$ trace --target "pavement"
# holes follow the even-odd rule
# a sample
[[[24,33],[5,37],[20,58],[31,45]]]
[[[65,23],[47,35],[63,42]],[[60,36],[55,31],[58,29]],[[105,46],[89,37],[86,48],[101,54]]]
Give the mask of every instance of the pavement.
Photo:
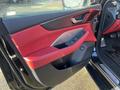
[[[94,82],[93,80],[85,68],[84,68],[77,73],[71,77],[67,80],[55,87],[53,90],[99,90],[97,86]],[[10,90],[8,86],[2,73],[0,69],[0,90]]]

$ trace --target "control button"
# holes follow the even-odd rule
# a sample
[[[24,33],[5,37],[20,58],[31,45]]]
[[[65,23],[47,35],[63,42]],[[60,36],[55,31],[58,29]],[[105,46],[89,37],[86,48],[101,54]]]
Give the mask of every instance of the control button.
[[[69,46],[75,43],[74,42],[74,41],[70,40],[72,41],[69,41],[65,44]]]
[[[113,34],[111,34],[110,37],[113,38],[117,38],[117,34],[115,33]]]
[[[82,51],[86,48],[84,46],[81,46],[80,50]]]
[[[120,37],[120,32],[117,33],[118,37],[119,39]]]

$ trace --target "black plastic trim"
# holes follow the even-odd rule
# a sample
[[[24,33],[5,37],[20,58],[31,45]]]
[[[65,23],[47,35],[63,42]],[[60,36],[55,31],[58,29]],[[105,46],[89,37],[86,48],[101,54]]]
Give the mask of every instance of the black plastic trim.
[[[92,51],[94,47],[94,43],[92,42],[86,42],[80,47],[87,46],[87,51],[86,49],[84,50],[80,48],[80,49],[69,55],[57,60],[56,61],[51,63],[51,64],[44,66],[46,67],[36,69],[35,71],[41,82],[42,81],[46,86],[53,87],[64,81],[74,74],[86,65],[87,65],[91,57]],[[76,62],[73,61],[77,60],[76,61]]]

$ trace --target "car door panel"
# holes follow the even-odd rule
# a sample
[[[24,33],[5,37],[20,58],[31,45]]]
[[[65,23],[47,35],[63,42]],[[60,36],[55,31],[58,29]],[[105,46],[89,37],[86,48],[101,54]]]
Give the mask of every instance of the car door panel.
[[[37,75],[40,80],[41,81],[45,83],[45,85],[54,86],[57,82],[57,84],[64,80],[67,76],[68,77],[74,73],[71,73],[71,69],[76,68],[76,66],[74,66],[78,64],[72,65],[68,65],[66,63],[70,64],[68,63],[70,63],[72,59],[69,59],[69,61],[65,59],[64,59],[62,64],[64,65],[61,65],[55,62],[55,61],[59,62],[57,61],[62,62],[58,59],[61,59],[66,57],[64,56],[73,56],[75,52],[79,54],[80,55],[81,53],[76,51],[86,42],[91,43],[90,45],[92,44],[93,45],[89,47],[89,45],[87,45],[87,48],[92,48],[94,47],[94,43],[96,40],[96,38],[94,36],[91,25],[90,23],[85,23],[87,24],[84,24],[67,28],[64,30],[51,31],[47,31],[48,33],[47,35],[46,31],[47,30],[43,30],[43,34],[41,33],[42,29],[35,28],[34,30],[32,29],[33,32],[31,32],[31,29],[29,30],[27,29],[20,33],[20,32],[17,33],[12,35],[12,39],[17,47],[19,51],[23,57],[25,61],[29,67],[30,69],[35,71]],[[75,32],[78,30],[82,29],[81,28],[83,29],[83,27],[85,32],[82,36],[82,37],[77,40],[78,41],[69,46],[60,49],[50,45],[55,42],[54,41],[62,35],[64,34],[64,32],[66,33],[70,31]],[[88,60],[84,60],[85,59],[83,58],[80,59],[80,62],[78,62],[79,68],[77,68],[78,70],[88,62]],[[87,58],[87,59],[90,58],[90,53],[89,55]],[[48,75],[52,76],[51,77],[50,79]],[[41,32],[39,32],[35,31],[37,30]],[[58,69],[61,68],[63,69],[60,70]],[[72,34],[70,34],[71,36],[72,38]],[[54,79],[52,78],[57,77]],[[34,35],[31,34],[35,33],[34,34]],[[87,52],[88,51],[84,52],[87,53]],[[65,64],[64,64],[63,63],[66,62]],[[61,67],[66,67],[64,68]],[[44,34],[45,32],[46,34]],[[82,61],[81,59],[83,59]],[[56,68],[57,66],[58,68]],[[40,25],[39,26],[40,28]],[[30,34],[29,32],[30,31]],[[49,68],[51,69],[48,69]]]
[[[19,17],[11,18],[7,19],[3,19],[3,22],[8,31],[10,35],[10,37],[17,50],[20,54],[23,59],[22,60],[26,62],[21,64],[23,64],[23,66],[27,66],[29,67],[25,70],[29,69],[31,71],[32,75],[36,80],[36,81],[44,87],[53,87],[58,84],[62,82],[68,78],[79,70],[88,63],[91,56],[92,51],[94,47],[94,43],[96,42],[96,39],[94,35],[93,25],[91,21],[98,15],[99,15],[100,10],[101,9],[97,7],[100,5],[96,5],[96,6],[88,8],[87,9],[68,13],[68,11],[66,15],[61,13],[59,17],[58,13],[57,16],[50,17],[46,16],[47,19],[45,19],[41,21],[38,20],[42,19],[37,16],[36,20],[34,15],[33,19],[30,15],[30,17],[25,17],[20,19]],[[25,80],[31,85],[31,82],[28,82],[27,78],[23,75]],[[73,18],[77,20],[79,22],[75,23],[74,24]],[[32,20],[34,22],[29,22]]]
[[[111,33],[116,32],[120,30],[120,25],[119,27],[120,23],[120,20],[118,19],[116,19],[113,23],[113,24],[108,27],[104,30],[103,35]]]
[[[21,54],[27,62],[30,68],[35,68],[44,66],[49,63],[57,59],[65,56],[73,52],[78,49],[83,42],[88,41],[95,42],[96,40],[92,31],[92,28],[90,24],[89,23],[87,24],[79,25],[74,27],[63,29],[64,30],[50,31],[50,32],[45,30],[41,28],[40,29],[40,24],[38,27],[37,25],[38,29],[35,25],[35,29],[25,30],[17,33],[13,35],[12,34],[12,38],[18,49],[21,53]],[[51,46],[53,42],[63,34],[68,32],[69,31],[76,32],[78,30],[82,29],[83,27],[85,32],[86,31],[81,38],[78,38],[77,42],[73,43],[73,45],[69,45],[65,48],[61,49],[56,48],[53,46]],[[72,33],[71,35],[70,33],[70,37],[72,37]],[[74,39],[75,37],[75,36],[73,37]],[[33,26],[32,28],[34,28]],[[32,35],[33,34],[35,35]],[[32,44],[33,43],[35,44]]]

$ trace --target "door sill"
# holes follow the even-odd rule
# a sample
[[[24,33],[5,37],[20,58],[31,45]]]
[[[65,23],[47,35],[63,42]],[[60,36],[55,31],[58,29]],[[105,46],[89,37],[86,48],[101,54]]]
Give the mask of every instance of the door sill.
[[[119,83],[120,85],[120,80],[116,77],[114,75],[105,65],[101,64],[95,63],[92,61],[90,61],[90,64],[96,68],[97,68],[97,69],[105,78],[112,86],[113,88],[117,88],[116,87],[120,89]]]

